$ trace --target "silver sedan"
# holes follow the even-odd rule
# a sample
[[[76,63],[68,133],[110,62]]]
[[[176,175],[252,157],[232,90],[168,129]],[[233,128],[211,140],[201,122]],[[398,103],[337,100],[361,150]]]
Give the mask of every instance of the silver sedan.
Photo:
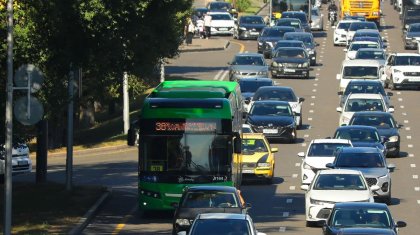
[[[229,65],[229,81],[236,81],[242,78],[268,77],[269,68],[262,54],[254,53],[239,53],[234,56],[232,61],[228,63]]]

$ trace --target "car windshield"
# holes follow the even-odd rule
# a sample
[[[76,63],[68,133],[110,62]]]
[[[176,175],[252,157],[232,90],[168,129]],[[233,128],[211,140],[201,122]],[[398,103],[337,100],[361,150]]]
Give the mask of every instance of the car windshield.
[[[379,143],[381,140],[379,135],[377,131],[376,130],[368,129],[357,129],[347,128],[349,129],[344,129],[337,131],[334,138],[339,139],[345,139],[350,140],[353,142],[375,142]]]
[[[380,83],[372,85],[360,85],[352,84],[350,83],[346,88],[344,95],[348,95],[351,93],[361,93],[376,94],[380,94],[384,96],[386,96],[383,86]]]
[[[420,9],[406,9],[405,16],[408,17],[418,16],[420,13]]]
[[[349,112],[368,111],[386,111],[381,99],[349,99],[346,104],[345,111],[345,112]]]
[[[416,65],[416,66],[420,65],[420,56],[396,56],[395,59],[395,65],[398,66],[405,66]]]
[[[270,103],[254,103],[250,111],[250,115],[267,116],[292,116],[293,114],[291,109],[289,105],[281,105]]]
[[[358,66],[348,66],[344,67],[343,76],[344,79],[360,78],[371,79],[377,79],[378,77],[378,67],[374,66],[365,66],[362,65]]]
[[[352,125],[363,125],[377,127],[375,128],[382,129],[394,128],[397,126],[396,125],[392,117],[393,116],[383,115],[357,115],[353,116],[349,124]]]
[[[307,57],[305,51],[306,50],[300,49],[285,49],[279,48],[276,52],[274,56],[274,57],[281,58],[305,58]]]
[[[265,28],[262,33],[261,36],[266,37],[283,37],[286,32],[294,32],[294,29],[290,28]]]
[[[356,51],[361,48],[379,48],[379,45],[376,43],[352,43],[350,46],[349,51]]]
[[[331,226],[336,227],[362,227],[385,228],[391,228],[392,222],[391,216],[388,211],[380,209],[376,209],[364,208],[354,207],[356,208],[338,208],[334,210],[331,214],[331,218],[330,220]]]
[[[228,14],[211,14],[212,20],[232,20],[231,16]]]
[[[369,22],[355,22],[351,24],[349,28],[349,31],[356,31],[362,29],[377,29],[377,27],[375,23]]]
[[[253,100],[274,100],[279,101],[296,102],[297,100],[297,98],[294,93],[291,89],[275,90],[259,89],[255,94],[253,98]]]
[[[380,38],[379,32],[364,32],[356,31],[355,35],[353,36],[356,37],[369,37]]]
[[[408,32],[420,32],[420,24],[413,24],[412,26],[411,24],[408,30]]]
[[[365,182],[364,184],[363,176],[358,174],[320,174],[315,180],[313,189],[316,190],[366,190],[367,188]]]
[[[257,91],[259,87],[266,86],[272,86],[273,84],[273,82],[271,81],[248,81],[242,80],[240,79],[239,81],[240,89],[242,93],[249,92],[255,92]]]
[[[265,24],[265,23],[262,17],[241,17],[240,19],[240,23],[243,24]]]
[[[217,207],[221,208],[230,207],[239,207],[239,203],[234,193],[230,192],[210,191],[195,191],[193,192],[188,192],[185,196],[181,204],[182,207],[187,208],[212,208]]]
[[[337,27],[338,29],[342,29],[346,30],[350,27],[351,23],[352,22],[342,22],[340,23],[339,23]]]
[[[263,57],[261,56],[236,56],[232,62],[231,64],[234,65],[254,65],[261,66],[265,65],[265,61]]]
[[[383,168],[385,165],[384,161],[382,157],[383,156],[378,153],[362,153],[358,152],[360,153],[341,153],[336,157],[335,164],[336,167],[345,167],[366,168]]]
[[[256,152],[268,152],[268,149],[263,139],[253,139],[245,138],[247,139],[242,139],[242,153],[246,155],[251,154],[251,155]]]
[[[309,44],[310,45],[312,44],[312,40],[311,36],[307,35],[303,35],[295,34],[290,35],[286,34],[284,38],[284,39],[289,40],[294,40],[301,41],[305,43],[307,45]]]
[[[303,43],[299,42],[290,42],[285,41],[281,42],[278,42],[275,47],[275,49],[277,49],[283,47],[299,47],[303,48],[304,47]]]
[[[229,3],[223,2],[214,2],[210,4],[209,7],[210,10],[225,10],[227,11],[231,9],[231,5]]]
[[[215,235],[213,234],[222,235],[238,234],[243,235],[252,235],[251,230],[249,225],[246,220],[231,219],[198,219],[194,224],[191,230],[190,235]]]
[[[359,50],[356,54],[356,59],[370,59],[381,60],[385,60],[385,53],[382,51],[369,51]]]
[[[307,23],[307,19],[306,14],[297,14],[293,13],[289,14],[286,12],[287,13],[283,13],[281,17],[284,18],[295,18],[299,19],[302,23]]]
[[[298,19],[294,20],[283,20],[281,19],[277,21],[276,26],[287,26],[297,28],[301,28],[301,25]]]
[[[348,143],[312,143],[308,151],[307,157],[330,157],[334,156],[335,151],[340,148],[345,147],[350,147],[352,146]]]

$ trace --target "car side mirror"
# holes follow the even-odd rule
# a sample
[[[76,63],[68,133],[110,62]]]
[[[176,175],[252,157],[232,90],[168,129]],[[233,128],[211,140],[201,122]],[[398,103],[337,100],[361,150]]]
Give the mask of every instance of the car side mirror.
[[[342,107],[337,107],[336,110],[337,112],[341,113],[342,111]]]
[[[343,91],[338,91],[340,92],[337,92],[338,95],[343,95]]]
[[[300,152],[296,155],[299,157],[305,157],[305,153],[304,152]]]
[[[273,153],[278,152],[278,148],[274,148],[276,147],[272,148],[271,149],[272,154]]]
[[[402,221],[398,221],[396,224],[397,227],[406,227],[407,226],[406,222]]]
[[[389,164],[388,164],[387,168],[391,171],[389,172],[394,172],[394,171],[396,167],[396,165],[392,163],[391,163]]]
[[[308,191],[309,189],[309,185],[305,184],[304,184],[300,186],[301,190]]]
[[[341,74],[336,74],[336,79],[339,80],[341,79]]]
[[[136,134],[136,132],[134,128],[129,128],[127,135],[127,145],[130,146],[135,146]]]
[[[380,187],[377,185],[372,185],[370,188],[370,189],[372,192],[376,192],[376,191],[380,190]]]
[[[399,129],[403,127],[405,125],[399,124],[398,123],[397,128],[399,128]]]
[[[388,112],[393,113],[395,110],[393,106],[390,106],[388,110]]]
[[[301,97],[298,99],[299,103],[306,101],[305,100],[305,98]]]
[[[391,92],[387,92],[387,96],[393,96],[393,93]]]
[[[327,163],[326,166],[327,168],[331,168],[331,169],[335,167],[333,163]]]
[[[245,105],[246,104],[250,104],[250,100],[251,102],[250,98],[248,98],[244,100]]]
[[[344,48],[343,51],[346,52],[349,50],[346,48]]]
[[[178,235],[187,235],[187,231],[181,231],[176,234]]]

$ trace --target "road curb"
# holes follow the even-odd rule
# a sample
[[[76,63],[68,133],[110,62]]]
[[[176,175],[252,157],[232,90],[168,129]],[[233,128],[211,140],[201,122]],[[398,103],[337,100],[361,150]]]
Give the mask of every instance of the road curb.
[[[102,195],[96,202],[84,215],[78,222],[76,226],[67,234],[72,235],[77,235],[82,233],[82,232],[90,222],[93,218],[96,213],[100,207],[102,205],[112,192],[112,190],[108,188],[107,187],[106,193],[105,191]]]

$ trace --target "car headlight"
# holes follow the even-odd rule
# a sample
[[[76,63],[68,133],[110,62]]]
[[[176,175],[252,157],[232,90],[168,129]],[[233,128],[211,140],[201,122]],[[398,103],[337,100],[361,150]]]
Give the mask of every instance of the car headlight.
[[[406,23],[405,28],[408,29],[409,25],[407,24]]]
[[[279,64],[278,63],[274,61],[272,64],[272,67],[279,67]]]
[[[176,224],[183,226],[189,226],[190,224],[189,220],[187,219],[176,219]]]
[[[394,73],[401,73],[403,71],[396,69],[394,69]]]
[[[310,198],[310,203],[316,205],[320,205],[329,204],[329,202],[327,201],[318,200]]]
[[[271,47],[273,47],[273,43],[268,41],[268,42],[265,43]]]
[[[239,27],[240,30],[248,30],[244,27]]]
[[[309,63],[307,62],[305,62],[305,64],[304,62],[302,66],[305,67],[309,67]]]
[[[380,13],[378,12],[373,12],[373,14],[371,15],[375,16],[379,16]]]
[[[313,168],[305,162],[304,162],[302,167],[304,168],[302,169],[306,169],[310,170]]]
[[[413,40],[414,38],[407,37],[404,39],[409,40]]]
[[[256,73],[258,74],[256,75],[267,75],[267,71],[260,71]]]
[[[389,142],[397,142],[399,140],[399,136],[393,136],[389,137]]]
[[[259,41],[257,42],[259,46],[262,46],[263,44],[263,42]]]
[[[264,163],[257,163],[257,166],[260,167],[270,167],[270,163],[266,162],[262,162]]]

